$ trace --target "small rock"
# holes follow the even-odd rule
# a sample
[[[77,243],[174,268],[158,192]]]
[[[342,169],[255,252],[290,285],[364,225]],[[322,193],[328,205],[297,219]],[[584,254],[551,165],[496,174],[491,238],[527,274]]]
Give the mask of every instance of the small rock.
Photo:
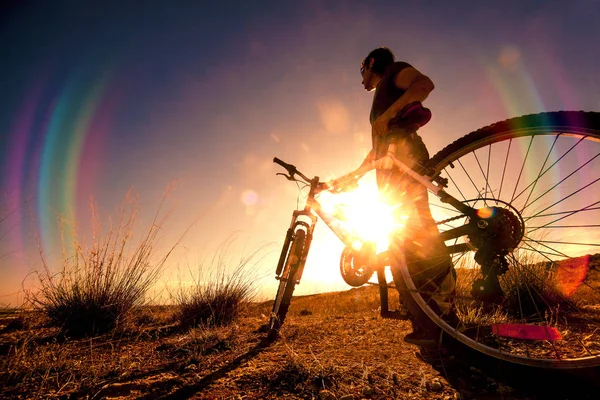
[[[429,389],[432,391],[436,392],[441,391],[443,387],[442,383],[438,380],[433,380],[430,385]]]
[[[335,395],[331,392],[327,390],[321,390],[319,393],[319,398],[322,400],[334,400],[336,399]]]
[[[370,387],[365,387],[362,392],[364,396],[372,396],[374,394],[374,390]]]

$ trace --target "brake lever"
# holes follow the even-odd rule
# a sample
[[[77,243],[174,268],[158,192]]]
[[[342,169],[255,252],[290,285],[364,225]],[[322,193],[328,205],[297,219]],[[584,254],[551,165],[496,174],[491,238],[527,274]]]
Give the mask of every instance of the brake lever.
[[[295,181],[297,180],[290,175],[288,175],[284,173],[276,173],[276,175],[281,175],[285,177],[286,177],[287,180],[291,181]]]

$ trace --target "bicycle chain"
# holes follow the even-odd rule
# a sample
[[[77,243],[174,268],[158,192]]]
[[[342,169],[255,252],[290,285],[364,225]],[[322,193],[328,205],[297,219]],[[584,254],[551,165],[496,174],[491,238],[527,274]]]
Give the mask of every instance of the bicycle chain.
[[[445,223],[451,222],[455,220],[460,219],[466,217],[464,214],[462,214],[460,215],[446,219],[436,223],[438,225],[447,224]]]

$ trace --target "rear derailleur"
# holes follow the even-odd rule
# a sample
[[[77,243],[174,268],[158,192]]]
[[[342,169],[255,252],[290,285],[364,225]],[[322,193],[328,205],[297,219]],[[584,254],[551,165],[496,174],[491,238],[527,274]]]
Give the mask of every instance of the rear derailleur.
[[[473,282],[471,290],[471,295],[476,299],[484,303],[493,304],[499,304],[505,299],[505,294],[500,285],[498,277],[502,275],[508,271],[508,263],[504,254],[498,254],[486,255],[484,249],[479,249],[475,255],[475,260],[481,267],[483,279],[478,279]]]

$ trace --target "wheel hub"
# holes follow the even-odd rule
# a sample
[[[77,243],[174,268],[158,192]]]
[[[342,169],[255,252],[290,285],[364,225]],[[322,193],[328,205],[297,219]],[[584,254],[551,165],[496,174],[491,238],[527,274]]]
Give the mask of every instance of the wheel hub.
[[[478,249],[493,254],[507,254],[516,248],[522,239],[524,231],[524,222],[515,208],[488,207],[477,210],[478,217],[469,222],[476,227],[468,236],[471,243]]]

